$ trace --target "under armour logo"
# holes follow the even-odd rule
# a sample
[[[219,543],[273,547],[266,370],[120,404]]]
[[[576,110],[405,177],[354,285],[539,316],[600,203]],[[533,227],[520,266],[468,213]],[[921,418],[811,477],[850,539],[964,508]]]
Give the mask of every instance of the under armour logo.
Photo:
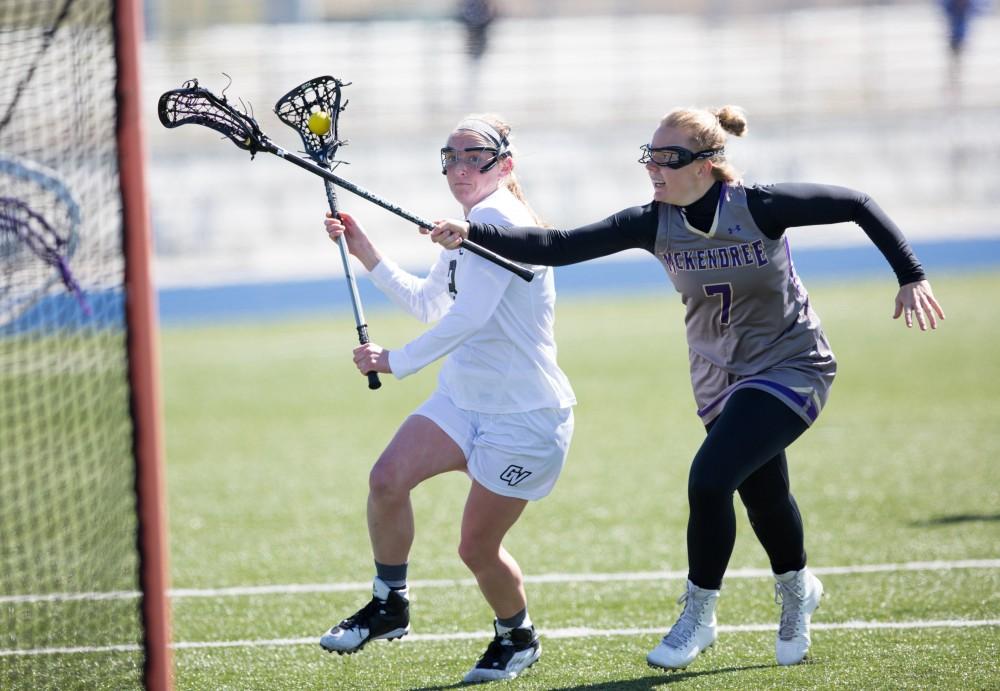
[[[729,227],[727,230],[730,235],[739,233],[742,231],[741,227],[738,223],[735,227]]]
[[[511,464],[500,475],[500,479],[504,480],[511,486],[515,486],[533,473],[533,472],[524,470],[523,467]]]

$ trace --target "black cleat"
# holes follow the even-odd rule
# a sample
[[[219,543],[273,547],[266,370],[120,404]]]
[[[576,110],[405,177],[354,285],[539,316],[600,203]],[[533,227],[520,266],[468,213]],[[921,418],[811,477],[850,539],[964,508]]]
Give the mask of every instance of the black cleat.
[[[525,628],[517,628],[503,634],[498,633],[474,666],[464,677],[463,682],[480,682],[513,679],[539,659],[541,652],[541,645],[533,626]]]
[[[374,582],[372,600],[356,613],[340,622],[321,637],[320,644],[323,649],[340,654],[350,654],[360,650],[370,641],[379,639],[392,640],[398,639],[409,633],[409,605],[407,597],[408,590],[392,590],[376,577]]]

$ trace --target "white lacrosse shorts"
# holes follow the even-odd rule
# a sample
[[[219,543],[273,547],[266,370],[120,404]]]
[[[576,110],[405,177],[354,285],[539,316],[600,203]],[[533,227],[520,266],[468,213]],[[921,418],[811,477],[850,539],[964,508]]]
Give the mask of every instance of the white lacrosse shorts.
[[[573,408],[545,408],[524,412],[497,414],[476,412],[458,408],[446,394],[436,391],[412,413],[428,418],[444,431],[460,448],[467,459],[467,472],[477,482],[495,494],[528,500],[538,500],[550,493],[559,477],[567,456],[574,427]]]

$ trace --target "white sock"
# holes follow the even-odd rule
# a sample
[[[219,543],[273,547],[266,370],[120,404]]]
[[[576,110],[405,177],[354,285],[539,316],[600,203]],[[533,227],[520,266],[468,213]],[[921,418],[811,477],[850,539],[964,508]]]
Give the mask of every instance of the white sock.
[[[499,619],[497,620],[496,625],[497,633],[502,635],[511,631],[517,628],[530,628],[532,624],[530,617],[526,610],[523,620],[515,627],[508,627],[500,623]]]

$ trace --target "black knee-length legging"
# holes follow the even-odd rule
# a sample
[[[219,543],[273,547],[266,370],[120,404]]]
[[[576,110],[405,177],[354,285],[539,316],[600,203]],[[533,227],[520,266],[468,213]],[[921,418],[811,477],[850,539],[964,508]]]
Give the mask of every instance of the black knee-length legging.
[[[790,408],[773,395],[757,389],[740,389],[730,397],[720,415],[707,426],[707,436],[693,460],[689,476],[688,494],[690,510],[687,535],[690,580],[699,587],[719,590],[735,543],[736,521],[732,494],[739,492],[754,531],[769,557],[772,570],[777,573],[804,568],[806,560],[802,520],[796,502],[791,494],[785,449],[808,428],[806,422]]]

